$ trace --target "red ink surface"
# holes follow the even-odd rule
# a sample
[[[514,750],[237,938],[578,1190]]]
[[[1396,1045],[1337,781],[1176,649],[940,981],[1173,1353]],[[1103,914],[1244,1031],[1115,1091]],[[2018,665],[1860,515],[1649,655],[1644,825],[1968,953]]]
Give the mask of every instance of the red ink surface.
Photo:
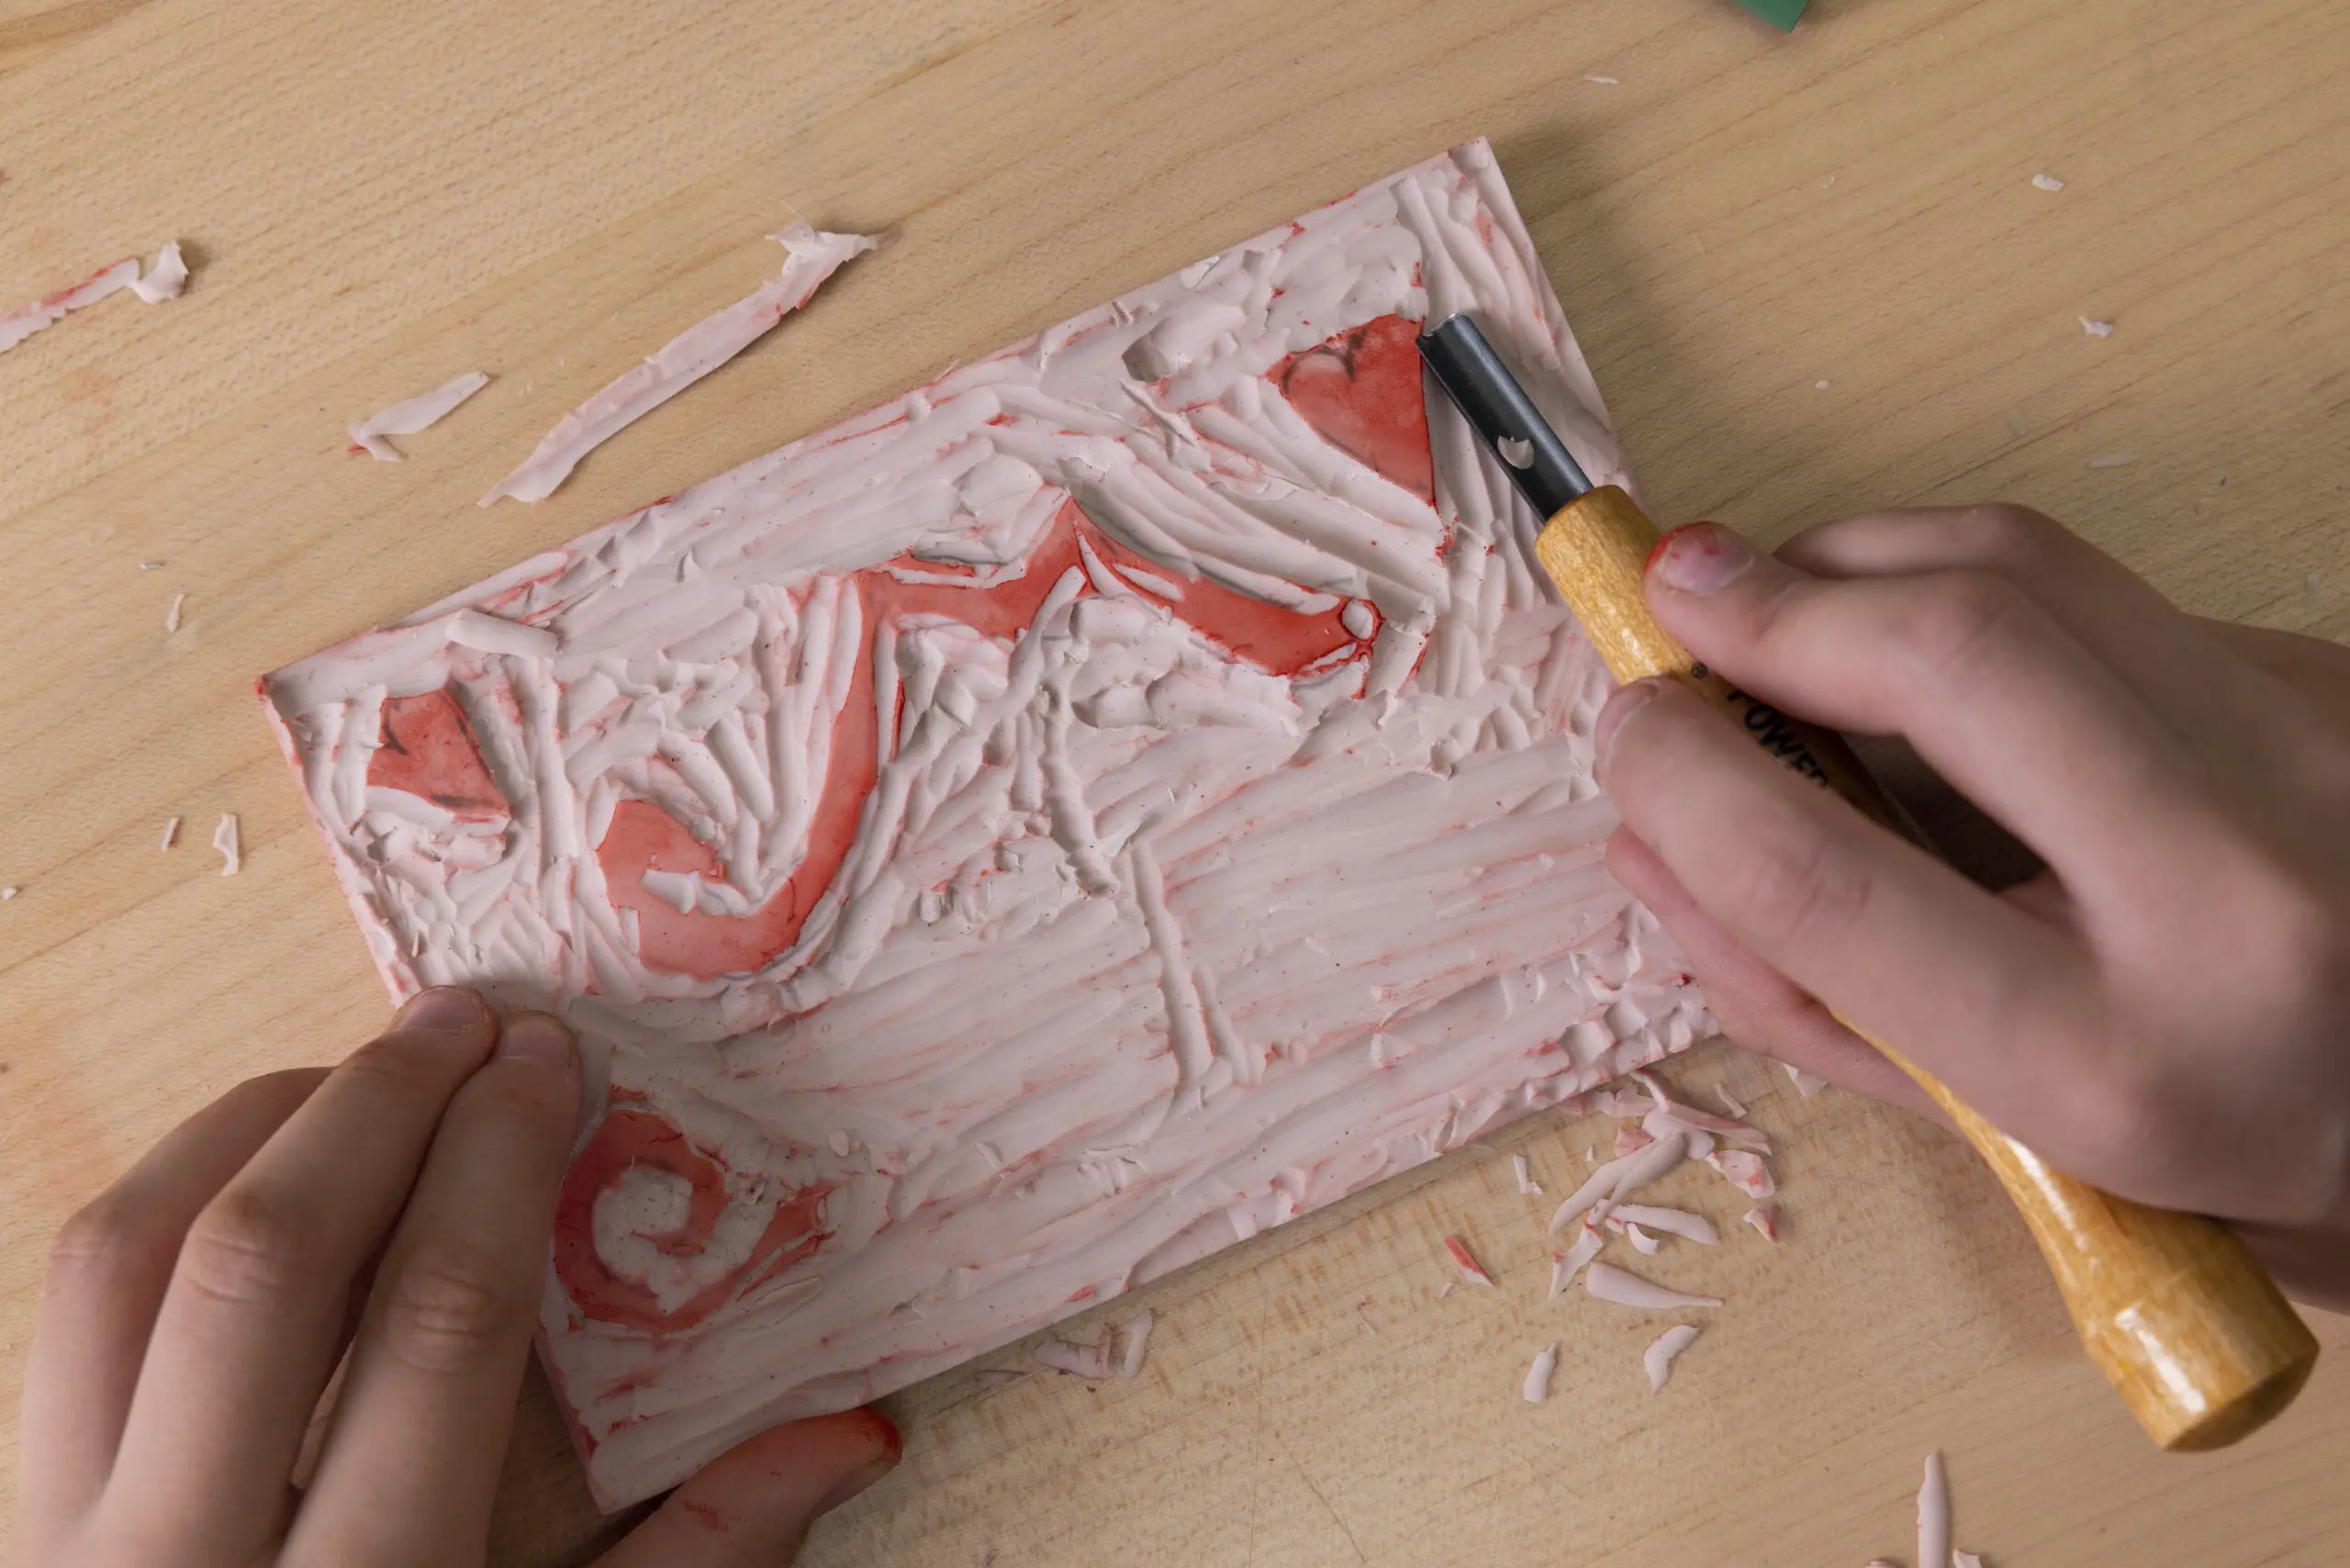
[[[1275,675],[1292,678],[1323,658],[1356,642],[1341,620],[1342,604],[1310,615],[1260,599],[1204,578],[1183,578],[1113,540],[1071,502],[1064,506],[1060,520],[1069,518],[1104,564],[1121,575],[1139,569],[1160,578],[1180,577],[1181,599],[1169,603],[1141,590],[1214,644]]]
[[[1491,1285],[1494,1282],[1462,1240],[1456,1237],[1446,1237],[1445,1246],[1463,1273],[1476,1282]]]
[[[832,735],[826,772],[802,861],[773,900],[746,917],[681,913],[643,888],[650,869],[722,878],[721,858],[658,805],[639,799],[620,801],[596,850],[613,903],[636,912],[641,958],[650,969],[706,978],[756,969],[791,947],[852,847],[863,805],[878,777],[878,736],[870,632],[917,617],[943,617],[1007,642],[1025,634],[1059,579],[1083,564],[1080,540],[1105,569],[1234,655],[1287,678],[1348,651],[1367,657],[1368,643],[1347,631],[1338,607],[1304,615],[1149,559],[1115,540],[1072,500],[1066,500],[1012,577],[983,582],[976,571],[904,557],[850,576],[867,629]],[[828,1186],[811,1187],[787,1198],[744,1263],[667,1313],[644,1286],[614,1275],[594,1249],[595,1201],[638,1165],[669,1172],[691,1183],[687,1220],[676,1232],[650,1238],[663,1254],[688,1258],[706,1246],[728,1202],[722,1168],[630,1092],[615,1091],[603,1124],[568,1172],[555,1216],[554,1268],[576,1307],[589,1319],[664,1333],[688,1328],[738,1294],[814,1253],[829,1234],[819,1231]],[[1413,323],[1389,316],[1283,363],[1273,375],[1316,431],[1401,485],[1433,498],[1432,469]],[[386,704],[386,745],[371,766],[370,781],[407,789],[458,809],[504,811],[452,692]],[[1136,578],[1181,579],[1179,598],[1167,601]],[[895,1428],[875,1415],[892,1459],[901,1448]],[[893,569],[933,580],[904,582]]]
[[[1019,576],[988,585],[979,584],[977,573],[906,555],[852,575],[869,625],[901,622],[909,616],[933,616],[961,622],[992,638],[1013,641],[1029,627],[1056,584],[1068,570],[1081,565],[1076,539],[1081,531],[1098,551],[1103,537],[1072,500],[1066,500],[1024,556]],[[973,584],[901,581],[892,571],[918,573],[931,577],[971,576]]]
[[[1420,324],[1390,314],[1275,364],[1269,376],[1317,433],[1402,487],[1434,501],[1433,469],[1416,340]]]
[[[613,1109],[572,1165],[560,1193],[554,1222],[554,1261],[556,1272],[575,1305],[590,1319],[648,1330],[673,1331],[691,1327],[744,1289],[811,1255],[831,1234],[818,1229],[831,1185],[820,1183],[786,1195],[744,1262],[667,1312],[646,1287],[611,1273],[598,1255],[594,1240],[594,1208],[599,1197],[638,1166],[683,1177],[691,1186],[687,1220],[674,1231],[648,1238],[662,1254],[689,1258],[704,1249],[729,1202],[722,1168],[665,1119],[646,1110]]]
[[[746,916],[684,913],[644,888],[642,879],[649,869],[698,875],[718,882],[725,876],[719,857],[659,806],[636,799],[617,802],[606,835],[595,848],[613,905],[637,913],[640,958],[649,969],[705,979],[756,969],[790,946],[846,854],[855,831],[855,812],[872,783],[872,700],[867,690],[862,704],[866,734],[862,778],[855,778],[856,747],[844,758],[845,734],[859,706],[855,690],[835,729],[831,767],[811,829],[808,854],[774,899]],[[850,804],[845,823],[834,806],[843,799]]]
[[[1671,544],[1675,536],[1684,528],[1695,526],[1695,524],[1682,524],[1661,534],[1645,559],[1643,568],[1643,576],[1653,567]]]
[[[365,782],[417,795],[446,808],[461,820],[486,821],[510,816],[510,807],[487,769],[464,711],[453,689],[444,688],[435,691],[387,700],[384,704],[377,748],[370,758]]]
[[[847,1414],[862,1418],[868,1428],[871,1437],[879,1446],[885,1457],[893,1464],[901,1460],[903,1450],[902,1435],[897,1426],[881,1413],[868,1406]]]
[[[860,648],[845,703],[834,722],[824,784],[811,824],[806,855],[774,898],[748,916],[682,913],[642,885],[648,869],[723,878],[720,858],[659,807],[642,801],[621,801],[597,851],[613,904],[638,913],[640,958],[649,969],[706,979],[757,969],[791,947],[854,844],[862,806],[878,776],[878,717],[869,643]],[[1030,626],[1056,582],[1080,562],[1080,536],[1111,570],[1140,568],[1164,579],[1173,574],[1111,540],[1072,500],[1065,503],[1024,559],[1021,576],[986,586],[900,581],[890,566],[942,577],[953,570],[906,557],[851,577],[869,627],[924,615],[957,621],[992,637],[1013,641]],[[1181,598],[1167,607],[1204,636],[1276,675],[1291,676],[1359,642],[1342,624],[1339,606],[1314,614],[1302,614],[1203,579],[1183,581]]]
[[[1652,548],[1643,568],[1643,577],[1669,554],[1681,556],[1685,561],[1701,557],[1723,557],[1730,554],[1732,548],[1725,539],[1723,528],[1712,521],[1698,521],[1678,526],[1666,532]]]
[[[866,1407],[806,1418],[773,1427],[743,1441],[686,1485],[692,1491],[745,1498],[746,1506],[755,1507],[779,1484],[794,1488],[803,1481],[812,1462],[835,1469],[855,1460],[861,1450],[873,1455],[848,1470],[835,1488],[856,1479],[861,1471],[882,1462],[893,1466],[902,1459],[904,1442],[897,1426],[875,1408]]]
[[[757,969],[792,947],[853,846],[863,804],[878,775],[878,727],[869,637],[859,649],[845,703],[834,722],[825,778],[802,861],[772,900],[748,916],[682,913],[642,886],[648,869],[722,878],[718,856],[659,808],[640,800],[621,802],[597,851],[613,903],[638,913],[640,958],[649,969],[706,979]],[[1360,655],[1369,645],[1345,628],[1339,605],[1308,615],[1201,577],[1181,578],[1180,598],[1165,601],[1130,577],[1181,578],[1181,571],[1139,554],[1115,539],[1068,499],[1024,556],[1017,575],[984,582],[977,571],[904,556],[850,575],[868,630],[922,616],[955,621],[992,637],[1011,642],[1024,634],[1060,577],[1082,564],[1080,541],[1111,571],[1219,646],[1276,676],[1292,677],[1351,647]],[[1276,365],[1273,377],[1320,434],[1425,498],[1433,498],[1433,476],[1414,322],[1389,315]],[[906,582],[899,571],[932,579]]]
[[[878,724],[869,635],[859,648],[845,699],[834,724],[823,786],[810,827],[806,853],[781,890],[760,909],[744,916],[682,913],[642,886],[644,872],[655,869],[723,879],[718,856],[657,806],[638,800],[620,802],[597,852],[613,903],[639,914],[639,957],[650,969],[707,979],[757,969],[791,947],[853,846],[862,806],[878,776]],[[885,566],[851,575],[868,630],[910,615],[934,615],[961,622],[990,636],[1011,640],[1026,628],[1061,573],[1079,564],[1074,533],[1066,522],[1072,502],[1028,554],[1022,576],[988,587],[898,581]],[[890,564],[943,577],[940,566],[902,557]]]
[[[45,311],[69,306],[74,296],[95,284],[107,274],[128,262],[136,263],[138,257],[127,257],[98,269],[81,281],[45,297],[38,302],[38,308]],[[20,310],[11,313],[11,317],[25,314]]]
[[[710,1504],[693,1498],[680,1497],[676,1501],[680,1510],[693,1518],[704,1529],[713,1532],[723,1533],[732,1529],[734,1521]]]

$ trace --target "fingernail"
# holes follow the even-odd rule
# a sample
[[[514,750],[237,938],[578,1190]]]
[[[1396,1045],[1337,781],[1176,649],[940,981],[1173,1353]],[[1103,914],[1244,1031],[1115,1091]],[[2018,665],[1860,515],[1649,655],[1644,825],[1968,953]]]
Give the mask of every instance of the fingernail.
[[[1636,681],[1620,688],[1609,697],[1595,721],[1594,739],[1596,766],[1603,770],[1606,765],[1614,740],[1627,720],[1654,698],[1659,689],[1659,683],[1654,678]]]
[[[867,1406],[865,1413],[875,1428],[884,1449],[887,1463],[893,1468],[902,1457],[903,1450],[902,1433],[897,1425],[877,1409]]]
[[[509,1018],[504,1025],[495,1056],[498,1058],[525,1061],[554,1068],[568,1068],[576,1053],[572,1032],[559,1020],[549,1014],[525,1012]]]
[[[443,987],[426,990],[409,1001],[400,1011],[395,1023],[403,1030],[453,1034],[462,1033],[481,1024],[487,1017],[487,1009],[476,993],[464,988]]]
[[[843,1422],[860,1421],[867,1428],[867,1437],[880,1449],[879,1456],[845,1476],[825,1495],[817,1507],[819,1514],[839,1506],[872,1485],[899,1464],[903,1450],[902,1437],[897,1426],[879,1411],[867,1406],[839,1417]]]
[[[1753,550],[1736,533],[1713,522],[1702,521],[1681,527],[1665,535],[1652,554],[1648,574],[1672,589],[1695,595],[1709,595],[1726,587],[1745,572],[1755,559]]]

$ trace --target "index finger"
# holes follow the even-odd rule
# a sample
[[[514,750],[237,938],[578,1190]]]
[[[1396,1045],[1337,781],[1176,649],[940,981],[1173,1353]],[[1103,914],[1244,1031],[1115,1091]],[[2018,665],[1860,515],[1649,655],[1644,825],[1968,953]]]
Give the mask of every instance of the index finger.
[[[2187,615],[2121,562],[2043,515],[2011,504],[1900,509],[1850,517],[1810,528],[1779,547],[1777,559],[1819,577],[1852,578],[1974,571],[1995,575],[2034,601],[2115,678],[2171,726],[2196,736],[2204,756],[2223,760],[2235,781],[2262,795],[2279,770],[2294,768],[2307,755],[2306,735],[2294,710],[2273,700],[2273,676],[2232,627]]]
[[[288,1561],[329,1562],[452,1562],[464,1561],[483,1542],[546,1269],[557,1190],[580,1115],[580,1075],[570,1031],[549,1014],[520,1014],[507,1020],[497,1051],[452,1100],[385,1258],[352,1349],[343,1391],[287,1552]]]
[[[2231,847],[2214,833],[2207,772],[2182,737],[2030,597],[1993,574],[1968,572],[1823,582],[1752,550],[1729,531],[1701,523],[1669,534],[1648,572],[1649,599],[1659,621],[1697,656],[1767,702],[1841,730],[1904,736],[1935,770],[2048,862],[2097,919],[2178,904],[2184,879],[2202,877]]]
[[[429,991],[408,1002],[389,1032],[346,1058],[191,1223],[160,1310],[106,1498],[144,1532],[194,1542],[192,1562],[249,1562],[265,1551],[277,1529],[302,1435],[332,1369],[347,1323],[351,1287],[400,1211],[447,1103],[487,1055],[496,1036],[495,1018],[471,991]]]
[[[593,1568],[744,1568],[748,1564],[785,1564],[791,1562],[815,1518],[856,1495],[896,1465],[902,1450],[899,1432],[886,1417],[868,1408],[797,1421],[757,1435],[731,1449],[682,1485],[650,1517],[597,1562]]]

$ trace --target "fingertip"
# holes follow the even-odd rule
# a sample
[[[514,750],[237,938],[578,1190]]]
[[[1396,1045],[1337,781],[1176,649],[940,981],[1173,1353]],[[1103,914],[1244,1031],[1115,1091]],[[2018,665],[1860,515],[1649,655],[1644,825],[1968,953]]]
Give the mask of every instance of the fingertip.
[[[896,1467],[903,1455],[902,1437],[895,1424],[870,1406],[791,1423],[750,1439],[733,1452],[755,1457],[770,1494],[814,1495],[806,1513],[811,1518],[823,1515],[867,1489]]]
[[[903,1458],[903,1441],[901,1430],[896,1424],[876,1408],[868,1406],[852,1414],[864,1417],[885,1456],[893,1465]]]
[[[1703,597],[1725,588],[1747,572],[1758,559],[1752,546],[1735,532],[1712,521],[1698,521],[1677,528],[1665,534],[1652,551],[1646,566],[1647,582],[1668,590]]]
[[[487,1005],[476,991],[461,987],[434,987],[420,992],[398,1009],[394,1021],[394,1032],[457,1035],[487,1027],[493,1019]]]
[[[856,1495],[896,1467],[902,1458],[903,1438],[897,1426],[875,1408],[867,1407],[791,1423],[752,1439],[735,1451],[756,1450],[760,1464],[773,1483],[805,1485],[811,1479],[833,1478],[813,1505],[812,1513],[820,1515]]]
[[[1775,666],[1785,655],[1773,648],[1781,620],[1807,603],[1818,584],[1813,575],[1773,554],[1765,554],[1733,531],[1718,524],[1699,522],[1676,531],[1665,537],[1644,578],[1645,598],[1659,624],[1700,661],[1740,687],[1755,691],[1779,678]]]
[[[576,1036],[567,1025],[556,1015],[528,1010],[509,1015],[504,1021],[496,1055],[499,1059],[515,1060],[566,1070],[576,1066],[577,1058]]]
[[[1626,723],[1660,693],[1662,681],[1652,677],[1625,684],[1612,693],[1596,716],[1594,725],[1595,767],[1602,786],[1606,786],[1608,763]]]
[[[532,1081],[530,1097],[563,1113],[564,1148],[567,1150],[586,1114],[583,1074],[576,1035],[559,1016],[534,1011],[512,1013],[502,1021],[491,1066],[520,1067]]]
[[[1695,523],[1677,525],[1662,532],[1645,559],[1643,566],[1643,576],[1655,567],[1660,558],[1669,550],[1675,536],[1687,528],[1699,525]]]
[[[736,1511],[749,1510],[755,1501],[798,1500],[810,1515],[821,1513],[856,1494],[897,1464],[902,1454],[902,1438],[893,1422],[868,1407],[783,1424],[761,1433],[730,1450],[679,1490],[680,1494],[731,1506]]]

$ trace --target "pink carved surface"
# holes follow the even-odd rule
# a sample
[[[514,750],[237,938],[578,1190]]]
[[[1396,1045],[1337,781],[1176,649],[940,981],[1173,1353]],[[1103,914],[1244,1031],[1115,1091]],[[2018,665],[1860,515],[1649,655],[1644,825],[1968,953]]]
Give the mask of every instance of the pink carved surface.
[[[1599,862],[1613,814],[1591,779],[1589,728],[1606,678],[1529,557],[1534,521],[1448,409],[1426,400],[1412,337],[1433,315],[1472,309],[1600,482],[1626,477],[1601,405],[1488,151],[1472,142],[611,525],[431,608],[267,677],[263,694],[390,990],[461,980],[566,1014],[584,1036],[599,1107],[564,1189],[543,1316],[544,1356],[607,1506],[655,1492],[767,1423],[863,1403],[1440,1153],[1706,1034],[1705,1012],[1673,952]]]

